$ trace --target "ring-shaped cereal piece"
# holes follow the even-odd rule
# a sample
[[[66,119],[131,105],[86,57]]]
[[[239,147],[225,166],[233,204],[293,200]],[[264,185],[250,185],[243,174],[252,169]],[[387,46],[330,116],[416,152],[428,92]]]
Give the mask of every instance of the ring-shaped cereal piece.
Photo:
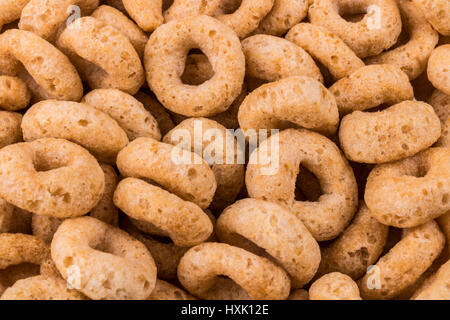
[[[333,272],[327,274],[323,276],[312,284],[308,292],[309,296],[309,300],[362,300],[360,294],[358,286],[349,276],[338,272]]]
[[[46,100],[38,103],[28,109],[23,118],[21,126],[25,141],[31,141],[42,138],[55,138],[66,139],[81,145],[90,151],[100,160],[109,163],[114,163],[118,152],[126,146],[129,141],[125,132],[116,121],[105,113],[93,107],[86,104],[66,101]]]
[[[107,24],[101,20],[91,17],[83,17],[70,24],[60,35],[56,42],[57,46],[66,54],[77,67],[77,68],[84,76],[89,85],[92,89],[103,88],[116,88],[131,94],[135,94],[144,83],[144,71],[139,56],[128,38],[119,30],[112,26]]]
[[[217,222],[216,229],[217,236],[221,241],[247,250],[256,254],[259,252],[250,246],[242,246],[241,236],[249,240],[253,244],[263,249],[287,271],[291,278],[291,287],[296,288],[301,288],[312,279],[319,266],[321,255],[319,245],[301,221],[290,212],[277,204],[261,200],[251,199],[243,199],[226,208],[220,216]]]
[[[242,45],[246,60],[246,77],[261,79],[270,82],[275,81],[292,76],[307,76],[313,78],[323,84],[323,77],[314,61],[309,54],[305,52],[302,48],[285,39],[267,35],[255,35],[242,40]]]
[[[151,294],[146,300],[197,300],[183,290],[165,281],[157,279],[155,287]]]
[[[221,288],[217,284],[217,277],[221,275],[226,275],[245,290],[251,298],[259,300],[263,299],[276,300],[285,299],[288,297],[290,289],[290,283],[288,275],[279,267],[265,258],[256,255],[240,248],[221,243],[204,243],[192,248],[183,256],[178,267],[178,278],[182,285],[192,294],[197,297],[205,299],[215,299],[220,292]]]
[[[304,49],[307,52],[314,58],[323,64],[330,72],[335,79],[339,79],[349,75],[358,69],[364,66],[364,62],[359,58],[355,54],[340,38],[326,29],[320,26],[307,23],[300,23],[290,29],[285,38]]]
[[[446,44],[438,47],[432,52],[428,62],[428,66],[427,73],[430,81],[433,85],[436,88],[448,95],[450,95],[450,44]]]
[[[123,231],[91,217],[80,217],[78,218],[65,220],[58,229],[51,244],[51,256],[57,268],[63,277],[76,289],[92,299],[146,299],[154,288],[156,280],[156,267],[152,257],[144,245]]]
[[[309,18],[312,23],[326,28],[339,37],[354,51],[357,56],[362,58],[379,54],[383,51],[393,46],[396,42],[401,32],[402,26],[400,13],[395,0],[314,0],[309,9]],[[342,14],[356,14],[363,12],[368,13],[358,22],[350,22],[341,17]]]
[[[309,77],[297,76],[293,76],[263,85],[250,93],[244,100],[239,109],[238,118],[241,129],[248,135],[251,135],[249,130],[270,129],[285,129],[294,126],[302,127],[325,134],[332,134],[336,132],[339,120],[339,113],[334,95],[330,92],[319,82]]]
[[[5,25],[8,24],[17,20],[20,18],[23,8],[25,7],[30,0],[4,0],[0,5],[0,32],[4,24]]]
[[[411,156],[429,147],[439,139],[441,132],[441,125],[438,117],[431,106],[423,102],[415,101],[404,101],[381,111],[372,113],[368,112],[356,111],[347,115],[341,120],[339,132],[339,138],[341,147],[347,158],[352,161],[366,163],[383,163],[397,160]]]
[[[374,168],[370,174],[367,181],[364,198],[373,216],[383,224],[403,228],[415,227],[435,218],[450,210],[449,192],[450,188],[450,148],[431,148],[412,157],[390,163],[380,165]]]
[[[407,43],[365,60],[366,64],[391,64],[397,66],[409,76],[410,80],[416,79],[426,69],[427,63],[431,53],[439,40],[438,34],[427,21],[418,8],[410,0],[397,0],[398,5],[403,19],[403,25],[409,35],[409,39]]]
[[[378,260],[378,261],[358,282],[361,295],[364,299],[389,299],[399,294],[406,288],[412,284],[430,267],[432,263],[439,255],[443,248],[445,243],[445,239],[436,222],[431,221],[427,223],[414,228],[403,230],[402,239],[386,254]]]
[[[21,129],[22,115],[18,113],[14,112],[4,111],[0,111],[0,148],[12,144],[22,141],[22,131]]]
[[[146,47],[144,60],[148,84],[165,107],[174,112],[188,116],[210,116],[226,111],[241,91],[245,72],[245,57],[242,50],[240,41],[232,30],[213,18],[206,16],[200,16],[183,20],[173,21],[163,25],[153,32]],[[185,68],[186,57],[190,49],[199,47],[208,58],[215,73],[212,78],[198,86],[185,85],[181,82],[181,77]]]
[[[418,6],[424,14],[426,18],[433,26],[439,33],[445,36],[450,36],[450,5],[449,1],[445,0],[412,0],[414,4]]]
[[[172,20],[178,20],[183,19],[186,17],[192,17],[196,16],[203,15],[213,16],[216,11],[219,7],[222,0],[211,0],[207,1],[201,0],[174,0],[168,9],[164,11],[163,15],[166,23]]]
[[[34,236],[23,234],[2,233],[0,236],[0,269],[4,269],[10,266],[25,263],[29,263],[39,265],[46,259],[49,257],[50,253],[49,247],[39,238]]]
[[[105,180],[104,175],[96,159],[85,149],[75,144],[63,139],[44,138],[30,142],[14,144],[0,149],[0,197],[13,205],[33,213],[61,218],[73,217],[85,214],[97,204],[103,192]]]
[[[14,111],[18,110],[23,109],[28,106],[31,99],[31,94],[27,87],[26,83],[18,77],[0,76],[0,108],[10,111]]]
[[[419,288],[412,298],[412,300],[450,300],[450,289],[448,285],[448,280],[450,277],[450,260],[449,260],[439,268],[437,272],[429,278],[429,282],[425,283],[423,287]]]
[[[141,29],[147,32],[152,32],[159,26],[163,23],[164,19],[162,13],[162,0],[121,0],[124,8],[130,16],[137,24]]]
[[[52,45],[32,32],[25,31],[14,29],[6,31],[0,35],[0,73],[4,75],[15,76],[20,73],[22,68],[25,68],[34,83],[34,86],[27,86],[32,92],[36,100],[54,99],[72,101],[79,101],[83,93],[83,89],[81,81],[76,69],[71,63],[67,57]]]
[[[330,140],[320,134],[303,129],[287,129],[263,141],[259,146],[250,156],[246,174],[246,185],[250,197],[271,201],[284,205],[302,221],[317,241],[329,240],[334,238],[340,234],[348,224],[356,211],[358,204],[358,192],[355,177],[349,164],[336,145]],[[300,169],[300,164],[316,175],[320,183],[323,193],[316,202],[302,201],[295,201],[296,178]]]
[[[344,115],[357,110],[361,111],[373,108],[385,103],[391,105],[399,103],[406,100],[412,100],[414,97],[414,92],[408,77],[405,73],[395,66],[386,64],[384,65],[374,65],[362,67],[350,75],[335,82],[329,89],[332,94],[334,94],[339,109],[339,113]]]

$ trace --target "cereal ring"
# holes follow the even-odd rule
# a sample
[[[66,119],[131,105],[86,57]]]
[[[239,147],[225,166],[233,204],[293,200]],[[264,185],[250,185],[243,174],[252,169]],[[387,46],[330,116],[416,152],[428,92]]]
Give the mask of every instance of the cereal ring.
[[[429,100],[429,104],[432,105],[435,112],[438,116],[441,121],[441,124],[444,124],[450,116],[450,95],[447,95],[441,91],[440,91],[436,89],[433,93]]]
[[[52,45],[35,34],[27,31],[13,29],[4,32],[0,36],[0,68],[2,75],[7,75],[14,76],[20,73],[21,68],[25,68],[33,85],[27,83],[29,88],[33,94],[35,100],[56,99],[60,100],[77,101],[81,99],[83,93],[83,89],[81,81],[75,68],[71,63],[68,58]]]
[[[251,129],[255,130],[262,129],[283,129],[295,126],[301,127],[320,132],[324,134],[333,134],[337,130],[339,119],[339,115],[335,98],[320,82],[308,77],[298,76],[294,76],[263,85],[249,94],[244,100],[239,109],[238,117],[240,126],[245,133],[249,135]]]
[[[6,111],[0,111],[0,148],[12,144],[22,141],[22,131],[21,129],[22,115],[18,113]]]
[[[149,95],[148,95],[143,92],[138,92],[135,96],[136,99],[143,104],[144,108],[150,112],[157,122],[160,132],[163,136],[175,126],[170,116],[162,105],[156,99]]]
[[[439,268],[435,275],[433,275],[429,282],[425,284],[425,286],[419,289],[417,293],[413,296],[413,300],[450,300],[450,289],[448,283],[448,279],[450,279],[450,260],[449,260]]]
[[[151,36],[146,48],[144,61],[149,85],[163,105],[171,111],[188,116],[211,116],[226,110],[241,92],[245,71],[245,58],[242,52],[240,41],[230,29],[213,18],[206,16],[200,16],[192,18],[170,22],[161,26]],[[199,86],[192,86],[183,84],[180,78],[183,73],[187,53],[191,47],[199,47],[210,60],[215,73],[213,77]]]
[[[448,0],[412,0],[414,4],[418,6],[424,14],[426,18],[441,35],[450,36],[450,4]]]
[[[178,267],[178,278],[182,285],[193,295],[205,299],[214,299],[217,293],[221,288],[217,286],[217,276],[222,275],[226,275],[245,290],[252,299],[260,300],[265,299],[274,300],[287,299],[290,289],[290,282],[286,273],[280,268],[268,260],[240,248],[221,243],[205,243],[192,248],[183,256]]]
[[[340,122],[339,137],[341,147],[347,158],[352,161],[367,163],[382,163],[397,160],[411,156],[429,147],[438,140],[441,132],[441,127],[439,119],[431,106],[425,103],[416,101],[404,101],[381,111],[373,113],[357,111],[345,116]]]
[[[284,39],[268,35],[255,35],[242,40],[242,45],[246,60],[246,76],[264,80],[270,82],[275,81],[292,76],[307,76],[313,78],[318,81],[323,83],[323,77],[313,59],[303,49],[289,41]]]
[[[158,124],[150,112],[145,109],[142,103],[141,103],[132,96],[117,89],[98,89],[93,90],[83,97],[82,102],[91,106],[107,114],[117,122],[125,131],[130,141],[131,141],[139,137],[150,137],[160,141],[161,137],[161,134],[158,127]]]
[[[399,103],[406,100],[412,100],[414,96],[413,88],[407,75],[395,66],[386,64],[387,65],[375,65],[362,67],[350,75],[337,81],[329,88],[330,92],[334,94],[340,114],[347,114],[357,110],[361,111],[373,108],[385,103],[391,105]]]
[[[186,17],[193,17],[201,15],[206,15],[210,16],[214,15],[220,4],[223,0],[211,0],[207,1],[199,0],[174,0],[170,7],[165,11],[163,15],[166,23],[172,20],[178,20],[183,19]]]
[[[31,235],[3,233],[0,236],[0,269],[4,269],[13,265],[17,265],[25,263],[36,264],[38,265],[49,256],[50,252],[48,246],[40,239]]]
[[[377,263],[373,266],[359,282],[359,287],[361,294],[364,299],[388,299],[394,297],[418,279],[432,263],[437,257],[444,247],[445,239],[436,222],[430,220],[430,222],[414,228],[404,230],[402,239],[385,255],[379,259]]]
[[[404,25],[409,37],[406,43],[378,55],[364,60],[368,64],[390,64],[398,67],[407,74],[410,80],[416,79],[426,68],[429,57],[437,43],[439,38],[437,33],[427,21],[418,8],[410,0],[397,0],[401,15],[403,19],[403,25]]]
[[[28,106],[31,96],[30,92],[27,87],[26,83],[18,77],[0,76],[0,108],[5,110],[14,111],[18,110],[23,109]]]
[[[104,189],[104,175],[97,161],[88,151],[73,143],[62,139],[45,138],[30,142],[11,145],[0,150],[0,197],[19,208],[38,214],[62,218],[79,216],[87,213],[99,202]]]
[[[344,274],[337,272],[332,272],[334,273],[329,273],[323,276],[312,284],[309,290],[309,300],[362,300],[359,292],[358,285],[348,276]]]
[[[379,54],[383,51],[393,46],[396,42],[401,32],[402,24],[400,13],[395,0],[339,0],[335,1],[329,0],[314,0],[309,9],[309,18],[312,23],[326,28],[339,37],[354,51],[357,56],[362,58]],[[348,14],[356,14],[359,13],[366,13],[359,22],[350,22],[345,20],[341,15]]]
[[[440,46],[433,51],[428,62],[428,66],[427,73],[430,81],[433,85],[436,88],[448,95],[450,95],[450,71],[449,67],[450,63],[450,44],[446,45]]]
[[[156,28],[162,24],[164,19],[162,13],[162,0],[122,0],[122,3],[125,9],[130,16],[138,25],[142,29],[147,32],[153,32]]]
[[[216,190],[217,184],[213,172],[206,162],[198,155],[168,144],[162,143],[150,138],[138,138],[132,142],[120,152],[117,158],[117,165],[122,175],[126,177],[147,178],[157,183],[184,200],[193,202],[203,209],[208,207],[211,202]]]
[[[288,298],[288,300],[309,300],[309,296],[308,291],[307,291],[303,289],[298,289],[293,291],[292,291]]]
[[[415,227],[436,218],[450,210],[449,192],[450,184],[450,148],[431,148],[409,158],[375,167],[368,177],[364,198],[373,216],[383,224],[403,228]]]
[[[358,200],[357,184],[352,170],[336,145],[325,137],[319,134],[302,129],[287,129],[262,142],[258,148],[251,154],[246,174],[246,185],[250,197],[276,202],[285,205],[302,221],[317,241],[329,240],[334,238],[340,234],[351,220],[357,208]],[[295,201],[296,178],[300,169],[300,164],[317,176],[324,194],[316,202],[302,201]],[[273,138],[278,140],[278,148],[272,151]],[[269,169],[274,169],[275,174]]]
[[[125,132],[116,121],[104,113],[91,106],[81,103],[62,101],[48,100],[42,101],[32,106],[25,114],[22,121],[22,130],[25,141],[31,141],[42,138],[54,138],[67,139],[77,143],[89,150],[100,160],[113,164],[118,152],[127,145],[129,141]]]
[[[3,25],[8,24],[15,21],[19,19],[21,15],[23,9],[27,4],[30,0],[4,0],[0,5],[0,32],[3,26]]]
[[[291,279],[292,288],[300,288],[311,280],[318,268],[321,258],[319,245],[306,228],[303,223],[287,210],[277,204],[265,201],[252,199],[243,199],[226,208],[217,221],[217,236],[223,242],[240,247],[257,254],[259,248],[263,249],[275,259],[288,273]],[[242,237],[251,241],[253,245],[242,245]]]
[[[72,286],[92,299],[144,299],[148,297],[154,288],[156,280],[156,267],[152,257],[144,245],[123,231],[91,217],[81,217],[79,218],[65,220],[58,229],[51,244],[51,256],[61,274]]]
[[[116,88],[131,94],[135,94],[144,83],[144,71],[139,56],[128,38],[115,28],[98,19],[91,17],[83,17],[68,26],[61,34],[57,40],[57,45],[71,60],[76,65],[78,70],[83,74],[91,89],[104,88]]]
[[[324,65],[330,72],[334,78],[339,79],[349,75],[358,69],[364,66],[364,62],[356,56],[354,52],[338,37],[321,26],[313,25],[309,23],[300,23],[293,27],[287,34],[285,38],[302,48],[314,58]]]
[[[195,300],[195,298],[188,294],[183,290],[167,282],[157,279],[155,287],[151,294],[146,300]]]

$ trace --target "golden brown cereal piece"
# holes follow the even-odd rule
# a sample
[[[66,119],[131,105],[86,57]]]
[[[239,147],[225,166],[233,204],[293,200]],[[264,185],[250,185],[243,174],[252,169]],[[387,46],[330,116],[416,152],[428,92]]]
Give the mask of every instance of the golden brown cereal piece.
[[[168,9],[164,11],[164,15],[165,23],[176,19],[178,20],[183,19],[186,17],[193,17],[203,15],[213,16],[222,1],[223,0],[210,0],[206,1],[202,0],[174,0]]]
[[[430,222],[414,228],[404,230],[402,239],[368,271],[364,277],[358,282],[361,294],[364,299],[389,299],[395,296],[417,280],[433,262],[443,249],[445,241],[444,236],[435,221]]]
[[[364,60],[368,64],[389,64],[397,66],[408,75],[411,80],[416,79],[426,68],[428,59],[432,51],[436,45],[439,38],[437,33],[427,21],[418,8],[409,0],[396,0],[398,4],[405,28],[408,34],[409,39],[406,43],[378,55]]]
[[[139,92],[134,96],[138,101],[142,103],[145,109],[150,112],[157,122],[160,131],[163,136],[175,126],[170,116],[164,108],[156,99],[149,95],[143,92]]]
[[[437,47],[432,53],[428,62],[428,66],[427,73],[430,80],[434,87],[438,89],[444,93],[450,96],[450,44]]]
[[[0,108],[5,110],[14,111],[22,109],[28,106],[31,98],[31,94],[27,87],[26,83],[18,77],[0,76]]]
[[[450,210],[449,192],[450,188],[450,148],[431,148],[412,157],[375,167],[368,177],[364,198],[373,216],[383,224],[403,228],[415,227],[436,218]]]
[[[308,291],[307,291],[303,289],[297,289],[292,291],[287,300],[309,300],[309,296]]]
[[[340,114],[347,114],[357,110],[361,111],[373,108],[385,103],[391,105],[399,103],[405,100],[412,100],[414,96],[413,88],[410,83],[407,75],[394,65],[375,65],[362,67],[350,75],[335,82],[328,90],[335,95]]]
[[[217,236],[223,242],[243,248],[256,254],[261,247],[279,264],[287,271],[291,278],[291,284],[293,288],[300,288],[311,280],[318,268],[321,257],[319,245],[301,221],[290,212],[277,204],[261,200],[251,199],[243,199],[226,208],[217,221]],[[242,245],[242,237],[252,242],[251,246]]]
[[[3,25],[8,24],[15,21],[19,19],[21,15],[23,9],[27,4],[30,0],[4,0],[0,5],[0,32],[3,26]]]
[[[80,216],[90,211],[99,201],[103,192],[105,180],[104,175],[96,159],[85,149],[64,139],[44,138],[30,142],[11,145],[0,150],[0,197],[19,208],[38,214],[51,216],[60,218]]]
[[[148,83],[160,102],[168,109],[174,112],[188,116],[211,116],[223,112],[229,108],[231,104],[241,92],[245,71],[245,58],[238,38],[232,30],[215,19],[207,16],[199,16],[192,18],[173,21],[163,25],[152,34],[146,48],[144,61],[146,69]],[[184,70],[187,53],[193,47],[198,47],[208,57],[215,73],[212,78],[200,85],[194,86],[183,84],[180,78]]]
[[[161,135],[158,126],[158,124],[152,114],[144,108],[144,105],[132,96],[117,89],[97,89],[92,91],[82,98],[82,102],[91,106],[107,114],[116,121],[126,132],[130,141],[131,141],[139,137],[150,137],[160,141]]]
[[[290,289],[290,282],[286,273],[280,268],[268,260],[240,248],[221,243],[204,243],[192,248],[183,256],[178,267],[178,277],[182,285],[193,295],[205,299],[214,299],[217,297],[216,292],[220,295],[220,288],[215,286],[217,277],[221,275],[227,276],[244,289],[249,294],[251,298],[259,300],[263,299],[276,300],[285,299],[288,297]]]
[[[370,211],[364,203],[362,203],[352,222],[344,231],[340,236],[329,245],[323,248],[321,252],[322,257],[319,269],[316,276],[320,276],[332,272],[339,272],[347,275],[356,280],[366,273],[367,268],[375,262],[382,253],[383,248],[386,243],[388,232],[388,227],[380,223],[371,215]]]
[[[309,290],[309,300],[362,300],[359,292],[358,285],[347,275],[337,272],[333,272],[327,274],[323,276],[312,284]]]
[[[205,160],[210,165],[215,177],[217,184],[217,188],[211,205],[211,209],[223,210],[227,206],[233,203],[244,182],[244,158],[243,151],[239,145],[235,136],[223,126],[213,120],[202,118],[190,118],[182,122],[168,133],[163,139],[164,142],[172,144],[191,152],[195,152]],[[202,135],[197,137],[195,135]]]
[[[152,180],[184,200],[193,202],[203,209],[208,207],[212,200],[217,186],[213,171],[203,159],[196,154],[168,144],[159,142],[151,138],[138,138],[132,142],[120,152],[117,158],[117,165],[122,175],[126,177],[146,178]]]
[[[167,282],[157,279],[155,287],[151,294],[146,300],[195,300],[195,298],[190,295],[183,290]]]
[[[71,60],[82,74],[92,89],[103,88],[116,88],[131,94],[135,94],[144,83],[144,71],[141,62],[137,53],[130,41],[121,31],[112,26],[105,23],[101,20],[91,17],[83,17],[70,24],[61,34],[57,40],[57,45]]]
[[[383,51],[393,46],[396,42],[402,28],[402,24],[400,14],[395,0],[314,0],[309,9],[309,18],[312,23],[326,28],[339,37],[355,52],[357,56],[362,58],[379,54]],[[353,22],[346,21],[341,15],[346,14],[356,14],[359,13],[367,13],[362,17],[361,21]]]
[[[334,78],[339,79],[349,75],[358,69],[364,66],[364,62],[356,56],[354,52],[337,36],[326,29],[320,26],[307,23],[300,23],[293,27],[286,35],[286,39],[301,47],[306,51],[314,58],[323,64],[330,72]]]
[[[441,35],[450,36],[450,4],[448,0],[412,0],[421,10],[424,14],[426,18]]]
[[[25,234],[30,233],[31,214],[16,207],[15,207],[4,200],[0,198],[0,233],[23,233]]]
[[[0,269],[4,269],[10,266],[25,263],[37,264],[38,265],[49,256],[49,247],[40,239],[30,235],[20,234],[2,233],[0,236]]]
[[[275,81],[292,76],[307,76],[313,78],[318,81],[323,83],[323,78],[321,73],[311,56],[298,46],[287,40],[273,36],[267,35],[255,35],[242,40],[242,45],[246,60],[246,76],[264,80],[270,82]]]
[[[25,141],[31,141],[42,138],[57,138],[66,139],[77,143],[89,150],[99,159],[108,163],[114,163],[118,152],[126,146],[129,141],[125,132],[114,119],[107,114],[87,104],[64,101],[46,100],[48,101],[42,101],[32,106],[26,113],[22,121],[22,129]]]
[[[317,241],[329,240],[335,238],[344,230],[356,211],[358,203],[358,194],[356,181],[352,169],[336,145],[324,136],[304,129],[287,129],[262,142],[258,148],[251,154],[246,174],[246,185],[250,197],[276,202],[289,208],[305,225]],[[317,201],[299,201],[295,200],[296,178],[302,165],[317,177],[322,188],[323,194]]]
[[[58,229],[51,244],[51,256],[62,276],[74,288],[80,291],[92,299],[144,299],[148,297],[154,288],[156,280],[156,267],[152,257],[144,245],[123,231],[91,217],[81,217],[65,220]]]
[[[433,93],[429,100],[429,104],[432,105],[433,109],[440,119],[442,124],[444,125],[447,120],[450,116],[450,95],[448,95],[436,89]]]
[[[34,85],[27,84],[33,95],[35,100],[56,99],[61,100],[78,101],[82,98],[83,90],[82,83],[76,70],[67,57],[52,45],[32,32],[13,29],[4,32],[0,36],[0,73],[3,75],[15,76],[21,73],[21,69],[26,69],[28,76]]]
[[[158,26],[162,24],[164,19],[162,13],[162,0],[122,0],[123,5],[125,9],[130,16],[138,25],[142,29],[147,32],[154,31]]]
[[[450,260],[449,260],[439,268],[439,270],[430,278],[429,282],[425,282],[423,287],[418,289],[417,293],[413,297],[412,299],[417,300],[450,300]]]
[[[382,163],[402,159],[413,155],[429,147],[438,140],[441,133],[441,127],[439,119],[431,106],[423,102],[413,101],[404,101],[388,108],[382,111],[372,113],[366,112],[356,111],[346,116],[341,120],[339,132],[339,138],[342,149],[348,160],[365,163]]]
[[[241,105],[239,110],[238,117],[241,129],[249,136],[251,131],[246,132],[247,130],[270,129],[283,129],[295,126],[302,127],[325,134],[332,134],[336,132],[339,120],[339,115],[335,98],[321,83],[309,77],[297,76],[282,79],[278,81],[266,84],[256,89],[247,96]]]
[[[22,141],[22,131],[21,129],[22,115],[18,113],[14,112],[4,111],[0,111],[0,148],[12,144]]]

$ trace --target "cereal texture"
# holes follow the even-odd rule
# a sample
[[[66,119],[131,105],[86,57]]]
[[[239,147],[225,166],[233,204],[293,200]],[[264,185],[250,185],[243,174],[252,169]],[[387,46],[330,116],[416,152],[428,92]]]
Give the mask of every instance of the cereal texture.
[[[359,290],[357,284],[348,276],[344,274],[337,272],[332,272],[334,273],[329,273],[314,282],[311,286],[309,290],[309,300],[362,300],[360,296]]]
[[[432,52],[430,58],[428,62],[428,69],[427,71],[430,82],[438,89],[444,93],[450,96],[450,68],[449,70],[450,62],[450,44],[447,45],[439,46]]]

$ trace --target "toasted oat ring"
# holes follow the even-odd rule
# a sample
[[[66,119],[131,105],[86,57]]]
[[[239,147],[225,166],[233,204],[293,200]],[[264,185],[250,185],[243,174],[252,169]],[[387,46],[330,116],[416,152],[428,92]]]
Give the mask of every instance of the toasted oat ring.
[[[418,6],[424,14],[426,18],[433,26],[439,33],[445,36],[450,36],[450,5],[449,1],[445,0],[412,0],[414,4]]]
[[[215,19],[207,16],[199,16],[183,20],[173,21],[163,25],[152,34],[146,48],[144,61],[149,85],[163,105],[171,111],[188,116],[210,116],[226,111],[241,91],[245,72],[245,59],[240,42],[233,31]],[[194,86],[183,84],[180,78],[183,73],[187,54],[190,48],[200,48],[210,60],[215,73],[212,78],[200,85]]]
[[[433,85],[436,88],[448,95],[450,95],[450,44],[437,47],[431,54],[430,58],[428,62],[428,66],[427,73],[430,81]]]
[[[58,47],[66,54],[77,67],[84,76],[92,89],[103,88],[116,88],[131,94],[135,94],[144,83],[144,71],[139,56],[128,38],[119,30],[112,26],[105,23],[101,20],[91,17],[83,17],[70,24],[61,34],[56,42]]]
[[[83,97],[82,102],[91,106],[107,114],[117,122],[125,131],[130,141],[131,141],[139,137],[150,137],[160,141],[161,137],[161,134],[158,127],[158,124],[152,114],[144,108],[144,105],[132,96],[117,89],[97,89],[91,91]]]
[[[132,177],[149,179],[157,183],[184,200],[193,202],[203,209],[207,208],[213,199],[217,185],[213,172],[206,162],[198,155],[168,144],[162,143],[150,138],[138,138],[132,142],[120,152],[117,158],[117,165],[122,175],[126,177]]]
[[[195,300],[195,298],[188,294],[183,290],[167,282],[157,279],[155,287],[151,294],[146,300]]]
[[[178,277],[182,285],[193,295],[205,299],[214,299],[221,288],[217,286],[217,276],[222,275],[226,275],[243,288],[249,295],[253,299],[262,300],[260,299],[278,300],[287,298],[290,290],[290,283],[288,275],[280,268],[268,260],[240,248],[221,243],[204,243],[192,248],[183,256],[178,267]]]
[[[21,14],[19,25],[20,29],[33,32],[49,42],[55,42],[59,27],[64,24],[71,14],[71,7],[76,5],[80,11],[79,14],[89,15],[94,9],[98,7],[99,1],[97,0],[31,0],[24,8]]]
[[[83,93],[83,89],[81,81],[75,68],[66,56],[49,43],[33,33],[26,31],[12,29],[6,31],[0,35],[0,73],[4,75],[15,76],[19,74],[24,67],[28,73],[33,85],[28,84],[29,89],[32,91],[35,100],[55,99],[73,101],[79,101]]]
[[[125,9],[130,16],[138,25],[142,29],[147,32],[153,32],[156,28],[162,24],[164,19],[162,13],[162,0],[121,0],[122,3]]]
[[[289,41],[274,36],[266,35],[255,35],[242,40],[242,45],[246,60],[246,76],[252,78],[261,79],[270,82],[275,81],[292,76],[307,76],[313,78],[318,81],[323,83],[323,77],[313,59],[303,49]]]
[[[19,208],[38,214],[62,218],[79,216],[87,213],[99,202],[104,189],[104,175],[96,159],[85,149],[75,144],[63,139],[44,138],[30,142],[14,144],[0,149],[0,197]]]
[[[450,210],[449,192],[450,188],[450,148],[431,148],[412,157],[375,167],[368,177],[364,198],[373,216],[383,224],[403,228],[414,227],[436,218]]]
[[[431,221],[427,223],[414,228],[404,230],[402,239],[385,255],[379,259],[377,263],[366,274],[358,283],[363,298],[368,299],[388,299],[393,297],[400,293],[404,289],[415,282],[426,270],[438,256],[444,247],[445,239],[436,222]]]
[[[347,158],[352,161],[367,163],[382,163],[397,160],[411,156],[429,147],[438,140],[441,133],[441,127],[439,119],[431,106],[423,102],[415,101],[404,101],[381,111],[373,113],[357,111],[345,116],[340,122],[339,137],[341,147]]]
[[[309,9],[309,18],[312,23],[326,28],[341,38],[358,56],[362,58],[379,54],[383,51],[393,46],[397,40],[402,28],[400,13],[395,0],[314,0]],[[341,14],[357,14],[355,13],[367,12],[360,22],[350,22],[341,17]]]
[[[356,181],[352,169],[336,145],[325,137],[319,134],[303,129],[287,129],[262,142],[259,146],[250,156],[246,174],[246,185],[250,197],[276,202],[289,208],[305,225],[317,241],[329,240],[334,238],[340,234],[351,220],[357,208],[358,202],[358,194]],[[317,202],[301,201],[295,201],[296,178],[299,172],[301,164],[318,177],[323,193]]]
[[[4,111],[0,111],[0,148],[12,144],[22,141],[22,131],[21,129],[22,115],[18,113],[14,112]]]
[[[448,279],[450,279],[450,260],[449,260],[439,268],[439,270],[433,275],[431,277],[427,283],[424,283],[424,286],[417,291],[412,298],[414,300],[450,300],[450,289],[448,285]]]
[[[4,0],[0,5],[0,32],[3,26],[3,25],[8,24],[15,21],[19,19],[21,15],[23,9],[27,4],[30,0]]]
[[[222,0],[211,0],[207,1],[201,0],[174,0],[168,9],[163,13],[164,17],[166,23],[172,20],[178,20],[183,19],[186,17],[192,17],[196,16],[203,15],[213,16],[216,11],[219,7]]]
[[[18,77],[0,76],[0,108],[5,110],[14,111],[18,110],[23,109],[28,106],[31,96],[30,92],[27,87],[26,83]]]
[[[407,75],[395,66],[386,64],[384,65],[375,65],[362,67],[350,75],[337,81],[329,88],[330,92],[334,94],[340,114],[347,114],[357,110],[361,111],[373,108],[385,103],[391,105],[407,100],[412,100],[414,97],[414,91]]]
[[[301,221],[290,212],[277,204],[261,200],[251,199],[243,199],[226,208],[217,221],[216,232],[219,239],[223,242],[240,247],[257,254],[260,248],[264,249],[274,259],[287,271],[291,279],[291,286],[299,289],[312,279],[319,266],[321,257],[319,245]],[[248,245],[242,243],[242,237],[250,241]]]
[[[334,272],[326,274],[312,284],[309,290],[309,300],[362,300],[359,292],[358,285],[347,275],[337,272]]]
[[[283,129],[295,126],[301,127],[320,132],[324,134],[332,134],[336,132],[339,120],[339,114],[335,98],[321,83],[309,77],[297,76],[293,76],[274,82],[263,85],[252,92],[246,97],[239,108],[238,119],[241,128],[247,136],[251,134],[249,130],[270,129]]]
[[[144,299],[148,297],[155,286],[156,278],[156,267],[152,257],[144,245],[123,231],[91,217],[81,217],[65,220],[58,229],[51,244],[51,256],[63,278],[69,282],[72,286],[92,299]]]
[[[33,105],[24,116],[21,124],[24,138],[25,141],[31,141],[42,138],[55,138],[66,139],[79,144],[89,150],[100,160],[110,163],[114,163],[118,152],[127,145],[129,141],[125,132],[116,121],[101,111],[86,104],[73,102],[64,101],[46,100]]]
[[[0,236],[0,269],[4,269],[10,266],[24,263],[28,263],[40,265],[42,261],[48,258],[50,253],[49,247],[40,239],[34,236],[22,234],[1,233]]]
[[[314,58],[321,62],[330,72],[334,78],[339,79],[349,75],[358,69],[364,66],[364,62],[356,56],[354,52],[337,36],[321,26],[315,25],[308,23],[300,23],[293,27],[287,34],[285,38],[304,49],[306,51]]]

